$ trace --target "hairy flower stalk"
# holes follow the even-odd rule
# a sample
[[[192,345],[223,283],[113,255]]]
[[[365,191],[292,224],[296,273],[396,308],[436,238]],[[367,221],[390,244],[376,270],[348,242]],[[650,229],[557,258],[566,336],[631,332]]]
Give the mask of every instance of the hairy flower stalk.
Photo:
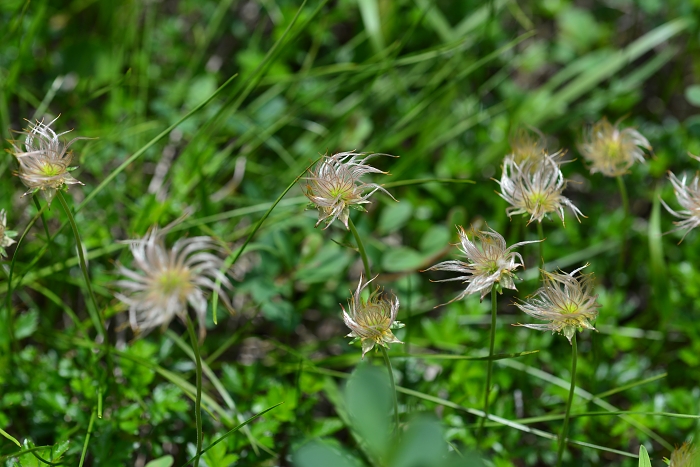
[[[590,166],[591,174],[598,172],[609,177],[618,177],[626,174],[631,166],[636,162],[644,163],[644,149],[651,152],[652,148],[648,140],[635,129],[631,128],[619,129],[619,122],[613,125],[606,118],[592,125],[584,134],[583,142],[579,144],[579,150]]]
[[[570,342],[575,334],[576,330],[587,329],[595,330],[591,323],[597,318],[600,306],[597,302],[597,295],[593,295],[593,274],[581,274],[577,277],[574,276],[586,266],[585,266],[570,273],[559,272],[554,274],[543,270],[543,287],[539,289],[526,301],[517,302],[516,306],[531,317],[550,322],[545,324],[519,324],[515,325],[543,331],[551,331],[565,335]]]
[[[685,230],[681,243],[690,231],[700,225],[700,175],[696,174],[689,184],[685,175],[680,179],[674,174],[669,171],[669,179],[671,180],[677,200],[683,209],[677,212],[672,209],[662,200],[661,201],[666,209],[673,215],[681,220],[673,222],[677,227],[671,231]]]
[[[8,256],[5,249],[15,243],[15,241],[11,238],[17,236],[17,231],[7,230],[7,223],[6,212],[3,208],[0,212],[0,257]]]
[[[512,252],[514,248],[538,241],[531,241],[521,242],[508,247],[504,238],[494,230],[482,231],[471,228],[472,240],[462,226],[457,227],[460,242],[457,246],[468,262],[456,260],[446,261],[430,267],[426,271],[450,271],[462,274],[458,277],[441,280],[436,282],[442,282],[460,280],[468,284],[467,288],[448,303],[461,299],[470,294],[480,294],[480,301],[491,291],[492,304],[489,354],[490,358],[494,353],[497,306],[496,301],[498,292],[502,293],[503,287],[516,290],[513,271],[523,265],[524,261],[520,253]],[[488,415],[493,360],[489,359],[487,363],[487,372],[486,385],[484,393],[484,414]],[[481,438],[485,416],[480,422],[478,438]],[[479,247],[476,242],[478,238]]]
[[[576,330],[581,328],[594,329],[590,322],[597,318],[599,305],[597,301],[597,295],[593,295],[593,274],[583,274],[575,277],[585,266],[568,273],[550,273],[542,270],[544,286],[537,290],[529,300],[516,303],[516,306],[529,315],[541,320],[550,321],[546,324],[516,324],[516,325],[544,331],[551,330],[565,335],[572,346],[571,382],[559,443],[557,466],[561,466],[565,447],[571,408],[575,389],[575,383],[577,360],[577,351]]]
[[[567,198],[562,195],[566,182],[556,159],[559,153],[544,156],[538,159],[529,159],[519,164],[513,157],[508,157],[504,160],[502,176],[498,182],[501,188],[499,195],[511,205],[506,211],[509,217],[515,214],[530,214],[529,223],[535,220],[539,222],[549,213],[555,212],[564,224],[564,208],[568,207],[580,222],[579,215],[585,217],[577,207]]]
[[[403,343],[394,336],[392,330],[404,327],[402,323],[396,321],[399,307],[399,300],[394,294],[384,294],[381,288],[377,287],[365,301],[362,296],[363,291],[376,277],[365,282],[362,274],[357,287],[348,302],[348,311],[341,305],[343,312],[343,320],[351,331],[346,337],[353,337],[351,344],[361,340],[362,348],[362,357],[376,345],[388,348],[390,343]]]
[[[363,204],[371,203],[368,198],[377,191],[382,191],[396,201],[394,197],[380,185],[373,183],[366,183],[361,180],[362,176],[369,173],[388,174],[365,163],[367,160],[380,154],[373,154],[357,153],[350,151],[335,154],[331,156],[326,156],[311,170],[302,187],[304,193],[319,212],[319,219],[316,225],[326,222],[326,228],[338,218],[348,230],[349,208],[364,210]]]
[[[115,296],[128,306],[130,323],[135,332],[147,332],[156,327],[166,327],[176,315],[186,324],[188,304],[192,307],[199,321],[200,337],[204,335],[207,304],[204,288],[217,294],[228,308],[232,309],[231,303],[224,290],[233,290],[231,282],[221,271],[223,264],[222,259],[208,250],[218,251],[219,248],[211,237],[203,236],[178,239],[169,250],[164,243],[164,236],[172,225],[160,230],[155,226],[141,239],[127,240],[134,259],[133,270],[120,265],[118,270],[126,279],[115,282],[123,291]]]
[[[29,128],[19,133],[26,135],[23,143],[18,141],[11,141],[13,148],[11,152],[20,164],[16,174],[28,189],[24,195],[41,191],[50,205],[57,191],[68,185],[83,184],[69,173],[78,167],[70,167],[73,157],[73,152],[68,150],[75,141],[89,138],[77,137],[67,142],[62,141],[61,137],[73,130],[56,134],[51,127],[58,117],[47,124],[42,121],[29,122]]]
[[[395,419],[395,429],[398,436],[399,430],[399,420],[398,403],[392,366],[387,351],[391,343],[403,343],[395,337],[392,330],[404,327],[404,325],[396,320],[399,307],[399,299],[394,295],[385,295],[380,287],[371,292],[366,300],[362,298],[362,292],[377,276],[368,281],[364,282],[364,276],[361,274],[358,286],[348,302],[348,311],[341,305],[343,312],[343,320],[351,331],[346,337],[353,337],[351,344],[360,340],[362,347],[362,359],[376,345],[380,347],[388,373],[393,395],[393,400]]]
[[[471,228],[471,239],[462,226],[457,226],[460,243],[456,245],[468,262],[453,260],[442,262],[425,270],[428,271],[446,271],[455,272],[462,275],[457,277],[440,280],[434,282],[461,281],[469,285],[460,294],[446,303],[451,303],[471,294],[479,294],[481,301],[497,283],[502,288],[517,290],[514,281],[515,276],[513,273],[518,267],[523,266],[523,259],[520,254],[511,250],[523,245],[537,242],[541,240],[520,242],[508,247],[503,236],[494,230],[481,231]]]

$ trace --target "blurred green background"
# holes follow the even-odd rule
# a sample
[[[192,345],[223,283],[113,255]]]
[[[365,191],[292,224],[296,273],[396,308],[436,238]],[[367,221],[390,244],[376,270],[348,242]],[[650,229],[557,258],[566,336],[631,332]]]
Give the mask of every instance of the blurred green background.
[[[509,151],[509,134],[528,124],[547,134],[549,150],[568,149],[563,172],[571,180],[565,193],[588,218],[545,221],[545,267],[571,270],[589,262],[602,306],[596,332],[580,335],[577,412],[643,411],[694,414],[700,413],[700,260],[698,233],[659,235],[672,229],[672,217],[660,207],[659,198],[678,208],[665,172],[693,174],[699,167],[686,153],[700,154],[698,0],[570,0],[515,1],[345,0],[304,3],[285,0],[0,1],[0,130],[8,140],[30,120],[61,116],[54,129],[97,139],[75,143],[76,178],[85,183],[68,191],[75,205],[94,195],[76,215],[99,305],[108,315],[110,345],[119,352],[113,377],[93,361],[95,344],[73,237],[57,204],[45,214],[53,246],[37,221],[18,251],[11,247],[3,269],[16,257],[12,304],[19,347],[0,356],[0,427],[27,446],[56,446],[38,451],[46,460],[61,449],[66,465],[78,465],[102,380],[111,381],[102,399],[103,418],[94,420],[85,465],[140,466],[169,454],[181,466],[194,452],[195,429],[191,399],[195,373],[183,324],[134,340],[123,306],[114,298],[117,261],[129,265],[132,259],[121,240],[142,236],[152,224],[166,225],[189,209],[192,213],[173,235],[211,235],[235,250],[275,199],[320,154],[353,150],[393,154],[400,158],[376,158],[374,164],[392,175],[371,178],[385,184],[427,178],[474,180],[475,184],[435,182],[389,187],[399,204],[378,192],[366,213],[352,212],[382,285],[400,296],[403,346],[394,346],[389,354],[438,352],[481,357],[487,352],[490,304],[473,296],[434,310],[460,292],[461,283],[430,284],[438,275],[417,272],[443,259],[457,259],[455,225],[488,225],[503,234],[510,243],[536,238],[535,226],[505,215],[506,204],[497,194],[501,160]],[[219,307],[216,326],[210,317],[202,352],[210,371],[205,376],[204,446],[256,413],[285,402],[205,453],[200,466],[291,466],[293,452],[318,438],[352,453],[347,465],[377,465],[346,408],[344,379],[360,362],[360,346],[349,346],[340,312],[362,269],[351,235],[338,225],[314,230],[316,214],[296,185],[269,217],[233,270],[235,316]],[[537,288],[537,245],[521,248],[527,268],[516,291],[500,297],[496,352],[540,352],[495,363],[492,413],[556,436],[562,419],[527,421],[535,417],[563,414],[569,379],[570,346],[563,337],[510,326],[530,319],[510,304]],[[395,357],[396,382],[410,392],[398,394],[403,418],[412,424],[437,455],[476,450],[474,409],[481,409],[486,362]],[[569,437],[596,446],[569,446],[566,466],[635,465],[640,443],[648,448],[655,465],[698,430],[697,420],[642,415],[574,417]],[[653,144],[653,155],[625,176],[633,217],[626,230],[616,180],[589,174],[576,149],[585,126],[604,117],[638,129]],[[488,466],[553,466],[557,442],[521,429],[490,423],[482,455]],[[8,227],[22,233],[37,211],[16,176],[14,158],[7,153],[0,162],[0,207],[8,210]],[[209,103],[149,147],[103,187],[95,189],[125,161],[234,77]],[[18,447],[0,436],[0,458],[9,466]],[[297,465],[322,465],[311,443]],[[45,465],[27,453],[18,459],[23,466]],[[381,365],[381,358],[371,355],[366,366]],[[0,336],[6,350],[7,329]],[[7,273],[0,288],[6,295]]]

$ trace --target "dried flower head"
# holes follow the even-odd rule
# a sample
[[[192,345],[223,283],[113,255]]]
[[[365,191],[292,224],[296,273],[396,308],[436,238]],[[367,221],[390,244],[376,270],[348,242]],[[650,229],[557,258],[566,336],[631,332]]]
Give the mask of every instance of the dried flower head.
[[[392,330],[404,327],[402,323],[395,321],[399,307],[399,300],[394,294],[384,294],[382,290],[378,287],[372,292],[366,300],[361,297],[363,291],[375,278],[363,283],[365,277],[361,276],[357,288],[348,302],[348,311],[341,305],[343,312],[343,320],[351,331],[346,337],[354,338],[350,343],[361,341],[362,349],[362,357],[376,345],[380,345],[388,348],[390,343],[402,343],[393,335]]]
[[[134,332],[146,332],[158,326],[166,327],[176,315],[185,322],[188,304],[193,308],[199,321],[200,336],[204,336],[207,301],[203,288],[218,294],[224,304],[231,310],[231,304],[224,289],[232,290],[232,285],[228,278],[221,272],[224,263],[220,257],[210,252],[220,250],[212,238],[207,236],[178,239],[170,249],[165,247],[164,236],[172,225],[160,230],[155,226],[141,239],[127,240],[134,259],[133,270],[119,265],[119,271],[126,279],[115,282],[123,291],[115,296],[129,306],[130,323]]]
[[[75,141],[90,138],[78,137],[66,142],[61,141],[61,137],[72,130],[57,134],[49,127],[56,121],[58,117],[46,125],[43,121],[29,122],[29,128],[19,133],[26,135],[24,142],[11,141],[13,148],[11,152],[16,158],[19,164],[19,168],[16,174],[29,189],[25,195],[42,191],[48,202],[50,204],[58,189],[62,189],[65,185],[82,184],[69,173],[78,167],[70,167],[73,155],[69,148]]]
[[[368,173],[387,174],[365,163],[368,159],[381,154],[374,154],[356,153],[352,151],[324,157],[305,179],[305,183],[302,187],[304,193],[319,212],[319,219],[316,226],[325,220],[327,228],[334,220],[339,219],[348,229],[349,208],[364,210],[362,205],[371,202],[367,199],[375,192],[379,190],[396,199],[381,186],[373,183],[363,183],[361,177]]]
[[[559,153],[551,155],[544,154],[540,159],[530,159],[520,164],[511,157],[504,159],[502,178],[499,182],[501,189],[500,196],[512,206],[505,211],[509,217],[515,214],[530,214],[530,223],[534,220],[540,222],[548,213],[555,212],[564,224],[564,207],[569,207],[580,222],[579,215],[585,217],[577,207],[567,198],[562,195],[566,182],[556,159]]]
[[[5,248],[10,246],[16,242],[11,238],[16,236],[17,232],[10,230],[6,230],[7,225],[6,212],[3,208],[0,212],[0,257],[7,256]]]
[[[696,467],[700,466],[700,454],[692,443],[684,442],[682,446],[674,450],[671,455],[669,467]]]
[[[570,342],[577,329],[582,328],[596,330],[589,321],[594,321],[598,315],[597,295],[593,295],[593,274],[582,274],[577,277],[573,277],[587,265],[568,274],[562,271],[555,273],[543,271],[543,286],[525,301],[521,301],[515,305],[529,315],[537,319],[550,321],[546,324],[516,324],[516,325],[538,330],[546,331],[550,330],[565,335]]]
[[[690,231],[700,225],[700,175],[696,174],[688,185],[686,174],[680,179],[670,172],[669,175],[678,202],[684,209],[678,212],[672,210],[662,199],[661,201],[666,209],[673,215],[682,220],[673,222],[677,227],[671,231],[686,230],[681,241],[681,242]]]
[[[644,149],[651,151],[652,147],[646,138],[635,129],[631,128],[619,129],[619,122],[614,125],[604,119],[592,125],[584,134],[584,140],[579,146],[580,152],[589,163],[591,173],[599,172],[606,176],[613,177],[624,175],[635,161],[644,163]]]
[[[472,240],[462,226],[457,226],[460,239],[460,243],[456,245],[466,258],[467,262],[455,260],[442,262],[427,269],[426,271],[450,271],[462,274],[458,277],[436,281],[443,282],[459,280],[469,284],[464,291],[448,303],[461,299],[470,294],[479,293],[481,301],[490,292],[495,284],[499,284],[501,288],[507,288],[516,290],[513,271],[524,264],[521,254],[511,250],[526,244],[538,242],[541,240],[521,242],[508,247],[504,238],[494,230],[482,231],[471,228]],[[480,247],[475,243],[478,238]]]
[[[511,153],[510,156],[519,164],[531,159],[539,159],[547,154],[546,138],[540,131],[534,128],[527,128],[519,127],[510,138]]]

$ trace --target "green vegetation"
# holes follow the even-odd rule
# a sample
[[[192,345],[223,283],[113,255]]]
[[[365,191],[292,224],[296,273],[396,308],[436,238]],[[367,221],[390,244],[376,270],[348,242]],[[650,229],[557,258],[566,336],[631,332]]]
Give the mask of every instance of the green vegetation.
[[[674,218],[662,205],[681,211],[667,172],[692,180],[700,164],[687,153],[700,155],[700,3],[696,0],[389,1],[189,0],[5,0],[0,3],[0,127],[7,152],[0,160],[0,200],[14,244],[3,244],[0,285],[0,464],[10,466],[74,465],[160,467],[179,466],[412,467],[556,465],[561,431],[568,432],[561,466],[662,466],[673,450],[698,435],[700,407],[700,230],[674,230]],[[219,276],[209,276],[206,313],[174,314],[144,334],[133,331],[119,267],[137,268],[127,240],[143,238],[152,226],[168,226],[163,235],[168,248],[181,238],[212,237],[234,290]],[[551,154],[563,148],[561,171],[569,181],[564,194],[586,217],[579,220],[565,205],[565,227],[554,211],[540,224],[528,214],[508,217],[498,182],[514,136],[537,128]],[[564,336],[512,325],[541,323],[514,306],[541,287],[539,268],[570,272],[587,264],[599,308],[594,330],[575,333],[575,392],[568,408],[573,347]],[[322,156],[351,151],[396,155],[366,162],[390,175],[367,173],[362,181],[381,184],[399,203],[379,190],[350,215],[348,230],[339,219],[314,229],[320,213],[309,204],[306,173]],[[460,281],[431,283],[457,274],[424,270],[442,261],[461,260],[455,226],[495,229],[511,244],[546,238],[517,248],[526,266],[514,270],[516,290],[502,285],[452,301],[468,286]],[[404,344],[376,345],[363,357],[361,344],[351,344],[342,316],[363,272],[372,270],[376,284],[401,302],[393,335]],[[40,192],[26,194],[14,146],[24,142],[23,128],[61,116],[51,127],[71,141],[73,171],[53,162],[38,169],[44,177],[66,177],[50,206]],[[635,128],[654,148],[619,177],[593,173],[580,149],[586,129],[604,117],[621,128]],[[191,276],[181,268],[159,278],[162,290],[174,291]],[[376,326],[389,324],[388,304],[372,302]],[[603,143],[615,157],[610,172],[624,166],[624,148]],[[335,189],[345,202],[357,194]],[[535,192],[541,206],[552,201]],[[568,314],[581,310],[567,301]]]

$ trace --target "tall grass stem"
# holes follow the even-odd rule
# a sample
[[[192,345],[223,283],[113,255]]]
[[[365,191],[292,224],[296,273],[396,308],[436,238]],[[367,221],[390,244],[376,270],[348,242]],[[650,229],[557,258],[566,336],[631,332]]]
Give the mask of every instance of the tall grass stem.
[[[565,411],[564,420],[561,433],[559,440],[557,467],[561,467],[564,449],[566,444],[566,440],[568,433],[568,427],[570,416],[571,407],[575,391],[575,383],[577,360],[577,345],[576,334],[574,333],[571,343],[572,347],[571,383],[567,402]]]
[[[36,196],[32,196],[33,201],[36,207],[37,211],[40,215],[47,239],[48,245],[49,243],[49,248],[53,248],[53,240],[49,232],[47,223],[40,204],[38,199]]]
[[[90,315],[98,331],[102,338],[104,343],[107,343],[107,334],[103,315],[101,313],[97,303],[91,283],[84,255],[82,244],[76,222],[61,190],[56,190],[56,195],[67,217],[73,231],[77,247],[80,266],[84,277],[90,300],[94,310]]]
[[[496,316],[497,316],[497,287],[494,285],[491,292],[491,325],[490,334],[489,355],[489,359],[487,363],[487,374],[486,383],[484,391],[484,417],[481,418],[477,437],[480,441],[483,434],[484,424],[488,416],[489,408],[491,384],[493,367],[493,359],[495,344]]]
[[[96,416],[96,410],[97,409],[93,408],[90,418],[87,432],[80,459],[78,467],[83,467],[87,453],[87,451],[92,432],[94,423]]]
[[[196,383],[195,406],[195,418],[197,435],[196,444],[196,451],[194,461],[194,466],[198,467],[202,451],[203,439],[202,416],[201,406],[202,392],[202,366],[201,357],[199,349],[199,342],[194,328],[194,324],[188,313],[187,316],[187,327],[196,365]]]

